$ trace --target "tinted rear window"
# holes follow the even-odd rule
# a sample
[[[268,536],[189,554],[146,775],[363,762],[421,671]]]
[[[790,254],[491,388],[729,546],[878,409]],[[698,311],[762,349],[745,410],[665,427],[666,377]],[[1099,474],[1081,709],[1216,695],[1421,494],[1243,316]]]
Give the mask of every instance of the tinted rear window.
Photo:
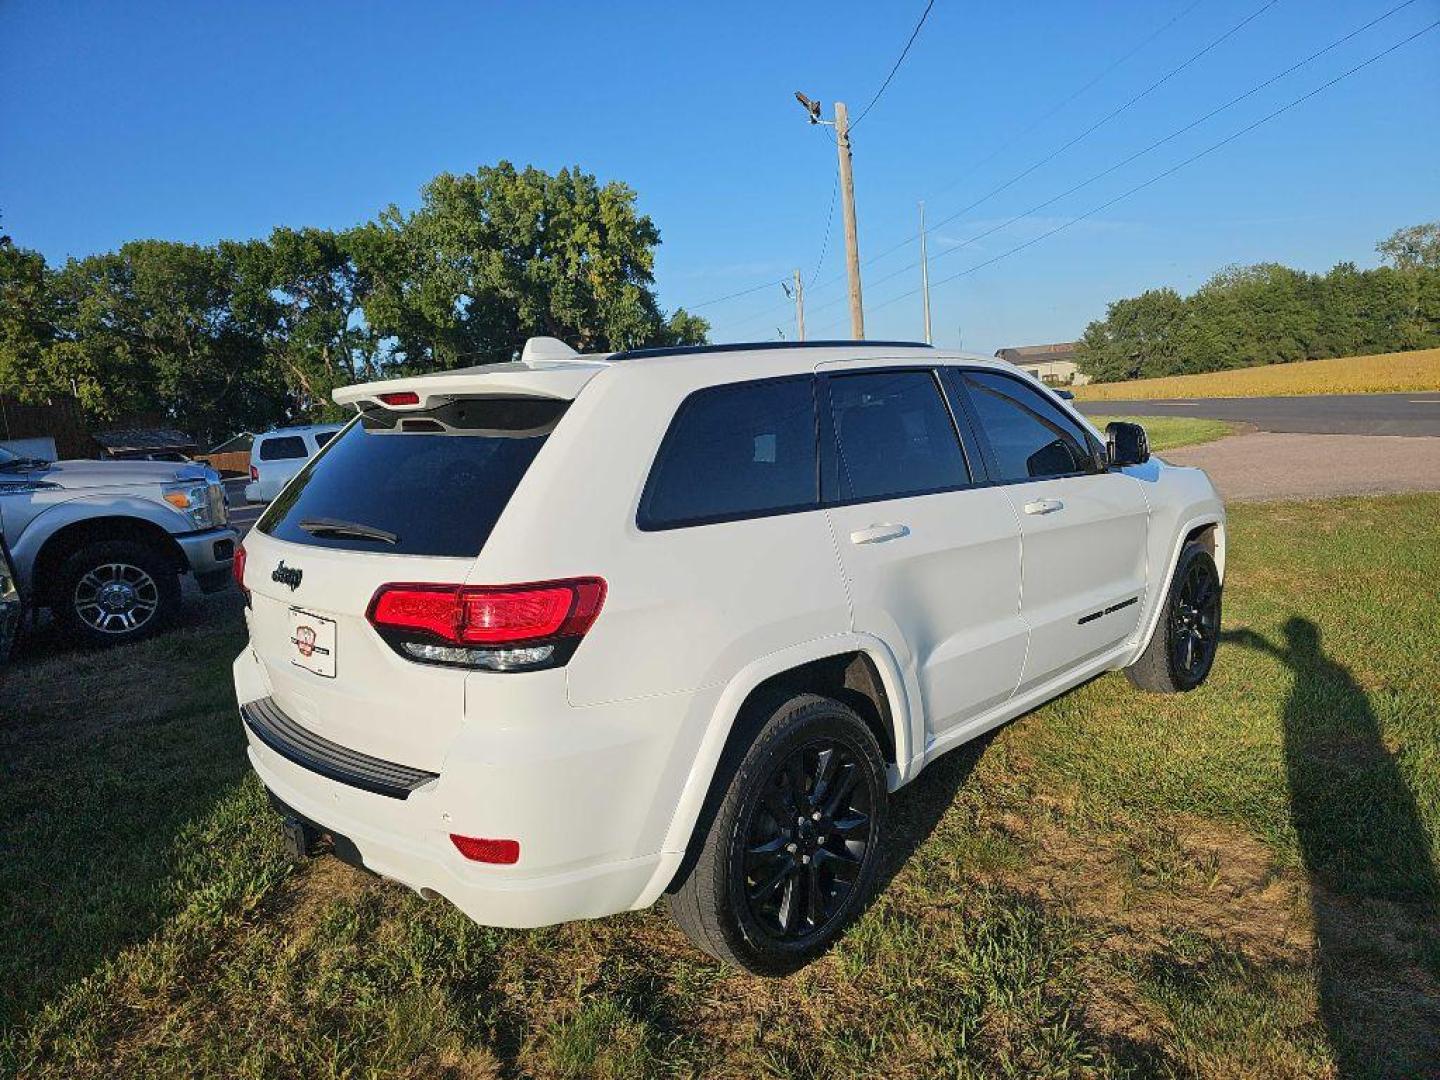
[[[950,413],[933,374],[922,371],[888,371],[834,376],[829,381],[837,454],[834,497],[842,501],[890,499],[962,486],[971,480]]]
[[[818,496],[814,392],[810,375],[720,386],[696,392],[683,402],[661,447],[642,498],[639,519],[640,528],[654,529],[763,515],[817,506]]]
[[[264,514],[257,526],[262,532],[287,541],[314,546],[395,554],[472,557],[478,554],[534,458],[570,403],[549,398],[464,398],[427,411],[371,409],[336,436]],[[315,521],[348,523],[394,535],[394,543],[315,530]]]
[[[262,461],[304,458],[308,456],[308,451],[302,436],[284,436],[265,439],[261,443],[259,457]]]

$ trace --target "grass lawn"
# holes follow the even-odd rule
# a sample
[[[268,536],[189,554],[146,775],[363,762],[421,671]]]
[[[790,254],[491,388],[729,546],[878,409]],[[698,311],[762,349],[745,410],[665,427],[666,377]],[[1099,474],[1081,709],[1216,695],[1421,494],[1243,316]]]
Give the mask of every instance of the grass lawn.
[[[1111,674],[935,764],[897,799],[899,848],[886,888],[839,948],[796,977],[767,983],[730,971],[694,953],[658,910],[527,932],[478,928],[450,909],[326,859],[293,868],[244,757],[227,671],[243,637],[234,598],[209,602],[166,638],[105,654],[50,653],[31,643],[0,693],[0,890],[0,1074],[42,1077],[247,1076],[1197,1077],[1436,1076],[1440,1061],[1440,934],[1435,860],[1440,843],[1440,657],[1433,618],[1440,571],[1440,495],[1235,507],[1224,647],[1209,685],[1183,698],[1145,697]]]
[[[1166,416],[1126,416],[1111,415],[1087,417],[1103,433],[1107,424],[1114,421],[1126,421],[1143,425],[1146,430],[1151,450],[1158,453],[1183,447],[1212,442],[1229,435],[1236,431],[1240,425],[1213,419]]]
[[[1075,388],[1077,400],[1102,400],[1177,399],[1229,397],[1440,391],[1440,348],[1394,353],[1270,365],[1192,375],[1089,385]]]

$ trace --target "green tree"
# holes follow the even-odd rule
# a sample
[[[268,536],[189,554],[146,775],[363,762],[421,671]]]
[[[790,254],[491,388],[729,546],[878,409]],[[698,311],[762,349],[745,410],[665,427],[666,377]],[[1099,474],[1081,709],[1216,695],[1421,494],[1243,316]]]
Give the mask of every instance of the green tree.
[[[367,325],[389,348],[391,358],[409,369],[420,369],[509,360],[527,336],[556,336],[582,351],[614,350],[649,344],[699,343],[708,328],[702,319],[681,311],[665,319],[653,291],[654,250],[661,238],[656,225],[637,210],[635,191],[620,183],[599,184],[595,177],[573,168],[555,174],[502,162],[467,175],[441,174],[423,188],[420,208],[408,216],[392,206],[355,234],[352,249],[358,267],[375,285],[362,304]]]
[[[369,290],[368,277],[359,270],[349,250],[348,235],[315,228],[293,229],[276,228],[266,242],[222,242],[219,252],[234,274],[234,310],[263,340],[267,361],[277,366],[287,392],[287,414],[292,418],[318,419],[339,414],[330,396],[334,388],[381,375],[376,338],[362,317],[362,303]]]
[[[15,245],[9,236],[0,235],[0,392],[26,400],[35,400],[59,389],[48,379],[44,361],[45,351],[55,338],[50,273],[41,254]]]
[[[1397,230],[1384,240],[1377,244],[1376,249],[1384,261],[1397,269],[1406,270],[1421,268],[1440,269],[1440,221],[1417,225]]]
[[[243,426],[256,426],[281,414],[277,383],[270,379],[261,337],[232,308],[236,278],[215,248],[160,241],[139,241],[124,244],[119,251],[68,262],[54,277],[60,335],[46,351],[46,365],[53,382],[73,386],[88,414],[101,423],[146,416],[161,419],[195,434],[204,443]]]

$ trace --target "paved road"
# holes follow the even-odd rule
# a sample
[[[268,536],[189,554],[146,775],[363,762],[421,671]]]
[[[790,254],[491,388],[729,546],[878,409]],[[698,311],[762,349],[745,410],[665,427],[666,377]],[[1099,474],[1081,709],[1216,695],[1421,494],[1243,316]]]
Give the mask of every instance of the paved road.
[[[1440,490],[1440,438],[1418,437],[1256,432],[1227,438],[1212,443],[1164,452],[1158,456],[1171,463],[1203,467],[1227,501],[1320,498],[1348,495]]]
[[[1335,395],[1204,399],[1076,402],[1089,415],[1185,416],[1211,418],[1248,423],[1266,432],[1412,436],[1440,436],[1440,393],[1413,393],[1405,394]]]

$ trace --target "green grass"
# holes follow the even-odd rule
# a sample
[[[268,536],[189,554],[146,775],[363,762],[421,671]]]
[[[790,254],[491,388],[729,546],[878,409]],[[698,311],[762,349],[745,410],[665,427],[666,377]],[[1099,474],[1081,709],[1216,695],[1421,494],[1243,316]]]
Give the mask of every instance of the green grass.
[[[1089,416],[1092,423],[1104,433],[1106,424],[1116,421],[1123,421],[1140,424],[1145,428],[1151,450],[1158,453],[1183,447],[1208,443],[1230,435],[1237,430],[1238,425],[1224,421],[1211,419],[1167,416],[1112,416]]]
[[[1440,495],[1238,507],[1233,513],[1225,646],[1208,686],[1176,699],[1140,695],[1117,674],[1102,678],[933,765],[896,800],[896,856],[884,890],[842,944],[788,981],[756,981],[697,955],[658,910],[521,933],[476,927],[451,909],[325,859],[294,869],[245,762],[227,674],[242,637],[233,603],[213,604],[166,638],[108,654],[79,655],[28,647],[0,694],[0,890],[0,1074],[45,1077],[557,1076],[1364,1077],[1433,1075],[1440,1056],[1440,943],[1435,862],[1440,843],[1440,661],[1432,622],[1440,564]]]

